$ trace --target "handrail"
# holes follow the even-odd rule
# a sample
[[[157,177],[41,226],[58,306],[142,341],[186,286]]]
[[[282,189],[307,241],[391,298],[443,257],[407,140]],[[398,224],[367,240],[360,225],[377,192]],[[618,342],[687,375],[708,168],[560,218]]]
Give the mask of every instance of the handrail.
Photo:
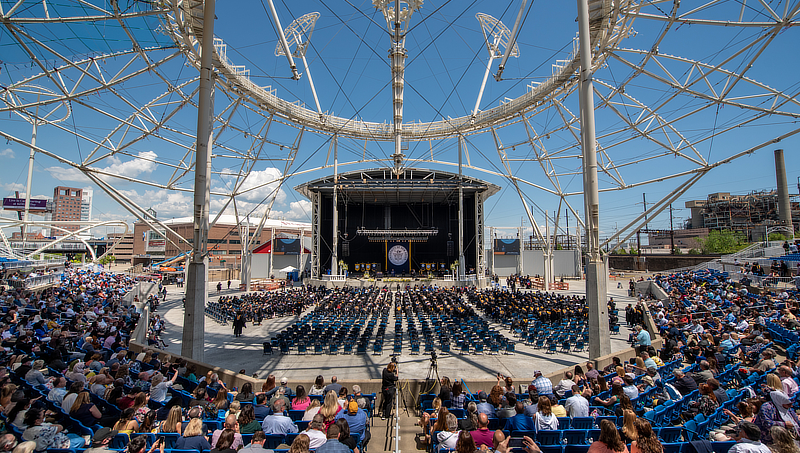
[[[400,406],[399,404],[400,394],[401,388],[395,392],[394,411],[394,448],[393,453],[400,453],[400,430],[399,432],[400,424],[399,410]]]
[[[61,280],[61,273],[56,274],[51,274],[26,278],[24,281],[25,289],[31,289],[55,283]]]

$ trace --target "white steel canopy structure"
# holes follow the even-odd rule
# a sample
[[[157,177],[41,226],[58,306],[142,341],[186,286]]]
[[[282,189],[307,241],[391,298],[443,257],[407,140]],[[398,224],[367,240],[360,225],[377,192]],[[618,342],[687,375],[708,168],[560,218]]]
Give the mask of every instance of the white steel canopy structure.
[[[553,0],[534,2],[381,1],[339,4],[315,0],[300,2],[240,2],[217,5],[211,58],[214,91],[210,136],[210,211],[219,213],[275,215],[276,204],[290,204],[284,183],[293,178],[291,185],[331,172],[334,166],[459,168],[497,184],[509,182],[529,219],[550,199],[554,231],[564,230],[562,212],[584,225],[581,122],[579,113],[580,55],[574,5]],[[179,216],[191,213],[195,171],[196,133],[202,40],[208,28],[201,1],[0,0],[0,136],[10,145],[34,150],[38,164],[55,177],[92,183],[134,216],[184,241],[144,208],[158,201]],[[800,104],[796,74],[800,0],[742,0],[670,1],[588,0],[589,43],[596,126],[596,154],[600,197],[649,185],[661,197],[642,214],[624,218],[625,225],[600,245],[621,243],[711,171],[799,133]],[[478,91],[494,59],[501,59],[501,69]],[[71,113],[67,120],[46,116],[58,104]],[[34,144],[30,138],[31,123],[47,127]],[[292,58],[302,58],[306,84]]]

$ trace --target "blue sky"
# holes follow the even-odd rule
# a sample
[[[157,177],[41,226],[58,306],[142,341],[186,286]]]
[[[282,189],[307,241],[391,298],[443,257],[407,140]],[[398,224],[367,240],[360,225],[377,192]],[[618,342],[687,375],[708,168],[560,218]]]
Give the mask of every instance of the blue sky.
[[[771,12],[758,2],[718,2],[690,14],[701,2],[682,2],[679,12],[687,20],[673,25],[658,42],[667,22],[639,17],[596,74],[598,143],[620,167],[618,179],[601,174],[602,190],[658,178],[698,167],[686,159],[665,153],[670,144],[712,163],[797,129],[798,58],[794,45],[799,39],[796,18],[772,38],[768,27],[725,27],[701,23],[716,20],[766,22],[799,4],[795,1],[770,3]],[[114,88],[117,95],[101,92],[78,96],[70,101],[71,115],[65,122],[40,126],[36,145],[78,163],[97,148],[96,155],[107,153],[111,143],[124,148],[90,165],[100,171],[158,184],[174,179],[174,187],[191,189],[192,176],[174,177],[190,144],[196,125],[196,110],[192,104],[196,72],[181,55]],[[283,27],[308,12],[320,12],[306,55],[323,111],[342,117],[390,123],[392,110],[386,22],[370,1],[329,3],[311,0],[300,2],[275,1]],[[511,28],[520,2],[427,2],[413,15],[405,47],[408,51],[404,113],[406,121],[425,122],[468,115],[475,103],[488,56],[476,12],[491,14]],[[518,38],[520,57],[509,59],[502,82],[489,78],[480,108],[484,110],[526,93],[529,85],[544,82],[553,72],[553,65],[568,57],[577,29],[575,2],[531,1]],[[275,56],[277,37],[265,2],[218,3],[215,35],[225,41],[229,60],[247,68],[253,83],[273,88],[279,97],[315,108],[307,75],[294,82],[284,56]],[[302,182],[328,174],[330,136],[310,132],[303,133],[295,162],[288,172],[281,160],[298,137],[298,129],[274,122],[244,187],[254,187],[293,172],[277,195],[273,216],[308,221],[310,204],[292,189]],[[717,192],[743,193],[775,188],[772,149],[784,148],[790,193],[798,193],[800,137],[794,136],[711,171],[674,203],[677,224],[689,215],[682,202]],[[96,73],[109,77],[126,70],[128,56],[103,57],[130,49],[131,41],[112,21],[88,24],[53,25],[25,24],[22,28],[32,37],[72,60],[98,59]],[[580,162],[573,132],[566,128],[561,115],[578,114],[577,94],[555,93],[556,102],[545,103],[529,119],[530,128],[542,136],[535,151],[561,154],[553,168],[565,193],[581,191]],[[246,108],[232,109],[233,97],[218,88],[214,112],[232,123],[220,132],[215,152],[213,189],[223,192],[231,189],[242,162],[234,154],[252,145],[252,136],[266,127],[264,115]],[[488,131],[466,137],[470,165],[467,174],[498,184],[504,189],[486,202],[487,226],[510,227],[529,224],[516,193],[506,179],[491,173],[504,173],[492,135]],[[96,219],[133,218],[77,170],[40,153],[34,168],[33,196],[51,196],[53,186],[94,187]],[[642,192],[654,203],[688,177],[601,194],[601,230],[608,235],[642,211]],[[552,189],[544,171],[534,161],[525,127],[518,122],[496,130],[515,176]],[[162,218],[191,215],[191,192],[172,192],[108,176],[104,177],[143,207],[154,207]],[[0,84],[30,99],[18,83],[41,72],[7,29],[0,32]],[[29,153],[23,144],[10,140],[0,143],[0,156],[5,168],[0,177],[0,194],[7,196],[24,189]],[[338,157],[344,171],[381,166],[360,160],[387,158],[392,152],[390,143],[340,139]],[[456,171],[454,166],[421,161],[433,155],[436,161],[457,162],[455,139],[409,143],[406,153],[413,166]],[[154,135],[136,139],[136,126],[148,121],[137,117],[126,127],[112,133],[122,120],[163,93],[168,83],[186,88],[188,104],[172,112],[180,96],[173,91],[144,111],[153,118],[171,117]],[[176,52],[157,17],[130,20],[129,26],[141,46],[163,48],[147,54],[155,61]],[[534,205],[537,222],[558,208],[558,197],[523,185],[527,202]],[[14,112],[0,112],[0,130],[24,141],[30,139],[31,125]],[[253,190],[239,198],[238,209],[256,212],[273,193],[274,184]],[[647,138],[623,125],[643,115],[640,105],[657,111]],[[746,75],[740,80],[716,73],[698,80],[702,66],[692,66],[689,59]],[[642,2],[642,13],[668,16],[672,2]],[[791,97],[778,115],[759,116],[775,102],[771,89]],[[67,2],[51,5],[50,15],[72,16],[81,9]],[[664,81],[667,71],[680,82],[697,79],[688,93]],[[733,104],[717,104],[704,97],[724,92],[735,81],[728,98]],[[42,60],[58,67],[58,59],[38,45],[32,47]],[[16,17],[43,17],[42,5],[30,5]],[[67,87],[80,83],[75,71],[62,71]],[[650,222],[650,227],[669,227],[667,212]],[[37,79],[35,84],[57,92],[51,80]],[[570,202],[583,216],[582,200],[571,195]],[[654,127],[660,120],[674,128],[666,133]],[[627,50],[652,50],[658,40],[657,56]],[[224,200],[217,196],[211,209],[221,209]],[[645,74],[629,66],[644,62]],[[680,146],[681,135],[694,149]],[[1,0],[4,11],[14,2]],[[610,105],[603,104],[601,96],[609,96]]]

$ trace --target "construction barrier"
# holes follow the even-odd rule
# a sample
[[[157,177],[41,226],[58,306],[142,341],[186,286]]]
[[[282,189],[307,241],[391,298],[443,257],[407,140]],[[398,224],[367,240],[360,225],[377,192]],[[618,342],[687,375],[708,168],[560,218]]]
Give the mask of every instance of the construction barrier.
[[[569,283],[567,282],[555,282],[551,284],[551,289],[554,290],[569,290]]]
[[[271,280],[254,280],[256,281],[251,281],[249,290],[244,284],[239,284],[239,291],[270,291],[275,290],[281,288],[281,283]]]

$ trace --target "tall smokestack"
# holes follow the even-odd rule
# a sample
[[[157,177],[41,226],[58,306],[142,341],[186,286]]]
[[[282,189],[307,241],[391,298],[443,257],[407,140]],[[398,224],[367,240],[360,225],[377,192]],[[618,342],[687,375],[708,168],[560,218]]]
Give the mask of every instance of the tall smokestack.
[[[774,151],[778,202],[778,207],[780,222],[782,226],[787,226],[793,229],[790,203],[783,151],[782,149],[777,149]]]

